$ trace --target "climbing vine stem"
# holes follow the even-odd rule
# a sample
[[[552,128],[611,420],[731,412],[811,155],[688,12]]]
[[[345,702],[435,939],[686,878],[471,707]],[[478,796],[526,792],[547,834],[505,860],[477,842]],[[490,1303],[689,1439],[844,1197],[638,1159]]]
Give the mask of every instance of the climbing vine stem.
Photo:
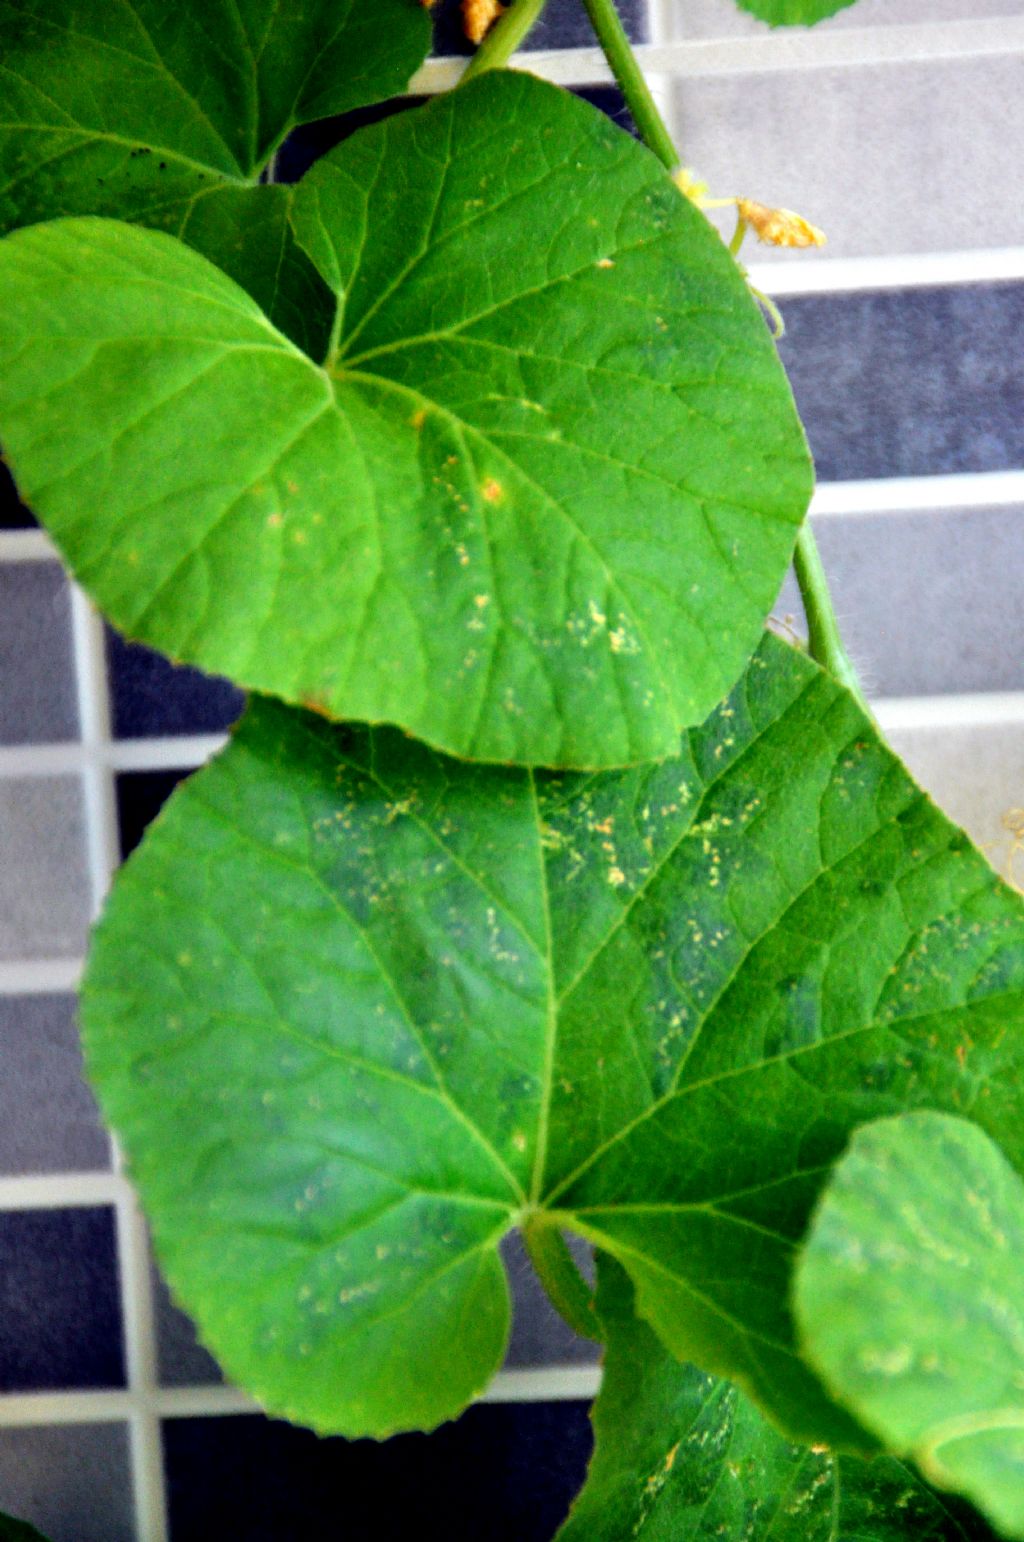
[[[671,172],[682,165],[671,135],[638,64],[614,0],[582,0],[595,33],[643,140]],[[810,655],[849,688],[867,710],[855,669],[844,649],[823,565],[811,527],[806,521],[800,532],[794,556],[795,570],[807,617]],[[741,220],[731,249],[735,257],[744,228]]]
[[[856,671],[844,648],[827,581],[817,544],[809,523],[805,521],[798,536],[794,556],[794,567],[807,618],[809,649],[811,656],[828,669],[837,680],[852,692],[868,715],[872,715],[864,697]]]
[[[544,9],[547,0],[515,0],[508,10],[500,17],[476,51],[461,79],[462,83],[489,70],[504,67],[514,52],[522,43]]]
[[[598,40],[643,140],[671,172],[681,164],[674,143],[637,61],[613,0],[582,0]]]

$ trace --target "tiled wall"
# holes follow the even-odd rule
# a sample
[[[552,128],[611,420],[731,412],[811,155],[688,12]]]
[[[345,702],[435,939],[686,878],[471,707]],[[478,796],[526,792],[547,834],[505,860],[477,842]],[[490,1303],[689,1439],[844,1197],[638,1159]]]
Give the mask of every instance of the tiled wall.
[[[324,1441],[262,1418],[221,1376],[157,1277],[133,1202],[80,1076],[72,1000],[89,923],[114,869],[180,776],[207,757],[240,707],[238,694],[110,636],[62,572],[7,483],[0,483],[0,1506],[31,1518],[58,1542],[316,1541],[419,1537],[425,1514],[439,1536],[541,1542],[551,1537],[588,1459],[586,1401],[598,1378],[592,1347],[574,1340],[542,1298],[519,1249],[508,1250],[517,1310],[508,1365],[486,1402],[440,1433],[377,1445]],[[715,188],[794,206],[828,229],[831,244],[820,256],[750,253],[757,281],[780,297],[789,330],[783,346],[822,478],[813,513],[847,636],[887,728],[923,781],[1009,872],[1024,793],[1024,337],[1024,202],[1018,149],[1024,128],[1024,5],[1008,0],[864,0],[812,34],[770,34],[722,0],[632,0],[626,8],[688,159]],[[615,112],[577,0],[551,0],[533,63]],[[425,68],[416,89],[434,90],[454,77],[441,58]],[[454,2],[441,8],[441,53],[458,43]],[[777,613],[800,616],[796,591],[786,586]]]

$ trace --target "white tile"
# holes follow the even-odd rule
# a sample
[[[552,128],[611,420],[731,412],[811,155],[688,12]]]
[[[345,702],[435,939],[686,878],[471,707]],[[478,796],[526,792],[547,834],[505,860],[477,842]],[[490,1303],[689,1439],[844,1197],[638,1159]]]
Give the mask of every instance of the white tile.
[[[825,230],[829,242],[824,252],[780,252],[750,240],[743,253],[748,261],[812,264],[838,258],[1024,245],[1024,82],[1024,60],[995,56],[985,58],[766,72],[685,80],[675,87],[675,129],[684,160],[701,174],[715,196],[742,196],[795,209]],[[731,233],[734,215],[716,217]]]

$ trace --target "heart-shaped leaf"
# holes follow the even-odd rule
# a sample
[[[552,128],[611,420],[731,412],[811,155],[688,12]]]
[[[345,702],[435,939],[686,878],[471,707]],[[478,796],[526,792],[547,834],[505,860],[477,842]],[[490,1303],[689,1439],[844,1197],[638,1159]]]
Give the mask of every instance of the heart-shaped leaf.
[[[24,497],[39,511],[74,570],[119,627],[166,653],[287,699],[318,704],[334,716],[396,723],[448,751],[488,760],[592,766],[622,764],[674,752],[681,724],[699,721],[737,677],[776,595],[809,494],[811,469],[787,384],[756,306],[720,240],[651,155],[586,103],[524,75],[492,73],[445,98],[356,134],[316,168],[296,192],[295,229],[339,297],[336,342],[327,371],[293,348],[224,276],[165,237],[108,223],[69,222],[17,232],[0,244],[0,431]]]
[[[255,185],[276,149],[294,126],[383,99],[401,91],[428,53],[430,24],[418,0],[165,0],[0,0],[0,232],[64,215],[105,213],[178,235],[243,284],[283,331],[321,358],[329,327],[329,294],[296,243],[289,223],[290,189]]]
[[[1007,1536],[1024,1537],[1024,1182],[989,1136],[967,1120],[933,1112],[918,1112],[869,1124],[856,1132],[819,1205],[796,1275],[795,1309],[807,1355],[834,1394],[893,1449],[913,1457],[936,1484],[968,1495]]]
[[[640,1536],[647,1542],[851,1542],[989,1542],[994,1533],[974,1515],[952,1508],[901,1462],[882,1455],[870,1461],[789,1444],[733,1385],[707,1376],[669,1355],[649,1328],[634,1315],[629,1277],[604,1255],[599,1258],[597,1305],[607,1340],[602,1387],[592,1412],[596,1444],[587,1480],[556,1542],[619,1542]]]
[[[832,16],[853,4],[855,0],[736,0],[738,7],[773,26],[813,25]]]
[[[0,81],[5,105],[0,131],[0,230],[68,214],[107,213],[172,229],[214,187],[253,184],[292,127],[389,97],[402,91],[429,50],[430,24],[418,0],[176,0],[0,0]]]
[[[558,775],[455,763],[392,731],[336,726],[272,701],[255,700],[229,748],[179,792],[121,875],[96,938],[82,1003],[88,1061],[109,1117],[124,1141],[170,1279],[229,1372],[275,1409],[319,1428],[378,1433],[450,1417],[500,1364],[509,1307],[496,1249],[500,1233],[523,1220],[578,1233],[619,1258],[637,1286],[638,1307],[675,1355],[738,1380],[795,1435],[864,1444],[862,1428],[836,1407],[798,1353],[788,1302],[791,1267],[816,1197],[858,1123],[910,1107],[968,1107],[1015,1160],[1024,1160],[1019,1094],[1024,1064],[1024,904],[915,786],[848,693],[800,653],[768,637],[736,691],[670,762],[615,773]]]

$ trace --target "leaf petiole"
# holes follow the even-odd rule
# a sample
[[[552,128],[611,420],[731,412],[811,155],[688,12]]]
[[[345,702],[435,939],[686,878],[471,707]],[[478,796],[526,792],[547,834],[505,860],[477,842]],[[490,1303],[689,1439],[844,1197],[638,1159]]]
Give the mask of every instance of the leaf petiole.
[[[500,18],[472,57],[460,81],[461,84],[489,70],[504,67],[522,43],[543,11],[547,0],[516,0]]]
[[[582,0],[598,40],[643,140],[671,172],[680,165],[680,159],[671,136],[637,61],[613,0]]]
[[[593,1303],[593,1291],[580,1272],[561,1233],[545,1216],[532,1215],[523,1222],[524,1243],[534,1268],[550,1299],[563,1318],[576,1333],[584,1337],[600,1341],[604,1337]]]

